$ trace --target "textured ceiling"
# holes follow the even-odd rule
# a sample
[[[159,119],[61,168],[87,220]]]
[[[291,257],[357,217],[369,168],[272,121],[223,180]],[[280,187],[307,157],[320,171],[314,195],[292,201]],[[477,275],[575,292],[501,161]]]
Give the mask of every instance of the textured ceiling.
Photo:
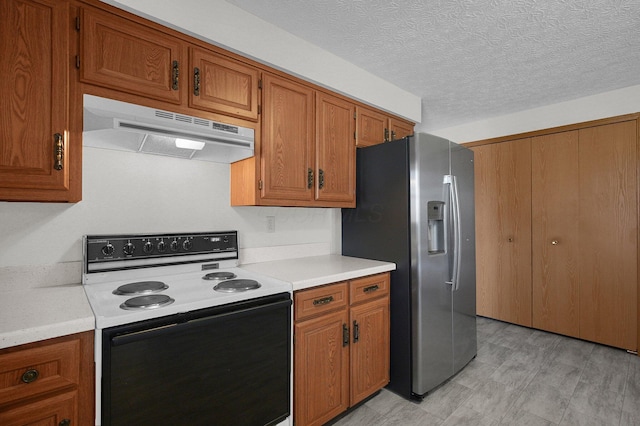
[[[423,122],[426,129],[434,130],[630,86],[640,84],[640,0],[284,0],[226,0],[231,3],[376,75],[422,98]]]

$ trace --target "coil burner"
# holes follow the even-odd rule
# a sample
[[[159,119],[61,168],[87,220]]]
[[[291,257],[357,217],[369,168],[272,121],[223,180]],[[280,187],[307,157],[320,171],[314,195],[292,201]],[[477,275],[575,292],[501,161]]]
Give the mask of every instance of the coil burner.
[[[151,294],[153,295],[149,295],[139,296],[128,299],[123,303],[120,306],[121,309],[130,310],[137,310],[154,309],[171,304],[176,300],[166,295]]]
[[[202,277],[205,280],[227,280],[231,279],[236,278],[236,274],[232,272],[224,271],[218,271],[220,272],[215,272],[209,273]]]
[[[215,291],[231,293],[240,292],[257,289],[261,287],[260,283],[254,280],[248,279],[234,279],[230,280],[224,281],[218,284],[213,288]]]

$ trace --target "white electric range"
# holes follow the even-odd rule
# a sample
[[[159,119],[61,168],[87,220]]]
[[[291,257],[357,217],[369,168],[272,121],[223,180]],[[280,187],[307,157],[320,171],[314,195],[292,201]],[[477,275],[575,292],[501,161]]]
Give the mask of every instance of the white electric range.
[[[264,425],[289,425],[291,409],[291,284],[239,268],[237,231],[201,233],[116,235],[90,235],[84,237],[84,288],[96,318],[96,424],[109,425],[139,424],[150,421],[154,424],[236,424],[240,420],[247,424]],[[264,384],[257,387],[250,383]]]

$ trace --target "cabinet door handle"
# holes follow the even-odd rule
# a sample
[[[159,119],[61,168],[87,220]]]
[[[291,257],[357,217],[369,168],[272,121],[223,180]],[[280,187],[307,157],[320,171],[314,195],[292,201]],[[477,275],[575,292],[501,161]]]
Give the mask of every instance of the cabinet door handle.
[[[39,371],[36,369],[30,369],[26,371],[22,375],[21,379],[23,383],[27,383],[28,384],[33,382],[37,380],[39,376]]]
[[[321,169],[319,169],[319,189],[323,189],[324,185],[324,171]]]
[[[58,426],[70,426],[71,424],[71,420],[69,419],[64,419],[59,422]]]
[[[363,291],[365,293],[369,293],[375,291],[379,289],[379,286],[376,284],[364,288]]]
[[[558,240],[554,240],[550,242],[552,243],[550,244],[554,245],[558,245],[559,241]]]
[[[178,90],[179,88],[179,83],[178,85],[179,79],[179,64],[177,60],[173,60],[172,75],[172,89],[174,90]]]
[[[384,130],[384,142],[388,142],[389,140],[389,130],[390,129],[386,128]]]
[[[396,133],[395,131],[391,131],[391,140],[396,140]]]
[[[313,304],[314,306],[325,305],[333,301],[334,300],[333,296],[328,296],[319,299],[315,299],[313,302]]]
[[[350,341],[349,334],[349,329],[346,323],[343,323],[343,347],[345,347],[349,345],[349,339]]]
[[[356,343],[358,342],[359,338],[359,326],[356,320],[354,320],[353,323],[353,342]]]
[[[54,133],[54,169],[59,171],[63,169],[64,159],[64,136],[60,133]]]
[[[310,168],[308,168],[307,175],[307,183],[308,189],[311,189],[313,187],[314,177],[314,173],[312,169]]]
[[[200,71],[198,67],[194,67],[194,94],[195,96],[199,96],[200,92]]]

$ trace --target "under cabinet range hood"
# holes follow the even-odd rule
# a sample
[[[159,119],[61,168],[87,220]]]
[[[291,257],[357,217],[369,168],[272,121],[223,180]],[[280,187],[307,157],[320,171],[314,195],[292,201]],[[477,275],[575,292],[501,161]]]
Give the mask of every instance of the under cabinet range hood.
[[[83,145],[91,147],[136,152],[223,163],[230,163],[250,157],[254,155],[254,129],[226,124],[205,119],[85,94],[83,98]]]

